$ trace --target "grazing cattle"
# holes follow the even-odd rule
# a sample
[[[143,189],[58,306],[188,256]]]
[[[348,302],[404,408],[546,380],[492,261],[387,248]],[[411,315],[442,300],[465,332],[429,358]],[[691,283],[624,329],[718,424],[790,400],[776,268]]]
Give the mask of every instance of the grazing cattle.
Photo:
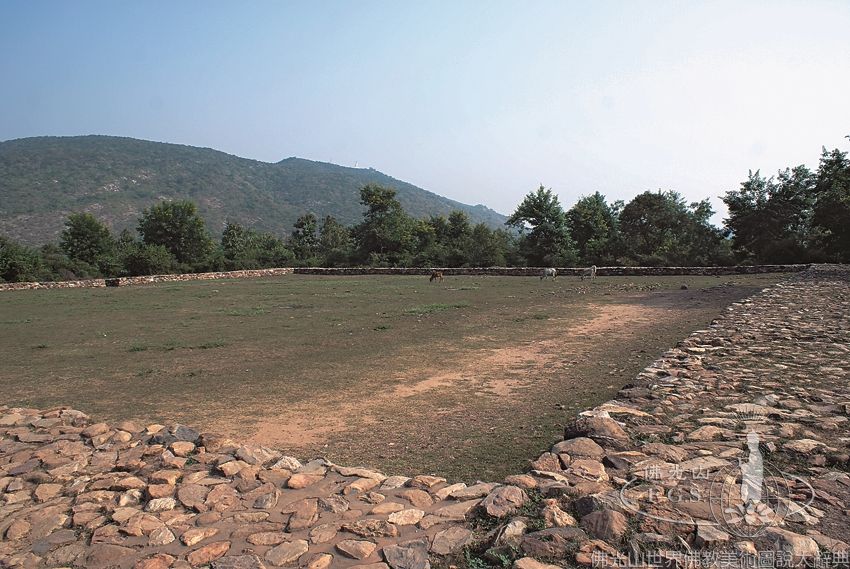
[[[557,272],[555,268],[544,268],[540,276],[541,281],[542,280],[548,277],[550,277],[554,280],[557,276]]]
[[[443,278],[443,272],[441,271],[432,271],[431,275],[430,276],[429,282],[433,282],[435,280],[442,282]]]
[[[596,265],[592,265],[592,266],[586,269],[580,274],[582,282],[584,280],[585,276],[589,276],[590,279],[593,280],[596,278],[597,269]]]

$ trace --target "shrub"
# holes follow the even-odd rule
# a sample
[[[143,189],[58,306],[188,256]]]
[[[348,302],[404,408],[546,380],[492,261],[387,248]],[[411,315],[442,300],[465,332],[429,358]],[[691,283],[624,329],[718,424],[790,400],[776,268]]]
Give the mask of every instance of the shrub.
[[[0,236],[0,280],[10,282],[38,281],[43,271],[43,265],[40,257],[37,252],[23,246],[7,238]]]
[[[123,253],[122,264],[124,268],[125,274],[133,276],[140,275],[151,275],[168,273],[174,270],[176,263],[175,259],[167,249],[161,245],[152,245],[136,243],[127,247]]]

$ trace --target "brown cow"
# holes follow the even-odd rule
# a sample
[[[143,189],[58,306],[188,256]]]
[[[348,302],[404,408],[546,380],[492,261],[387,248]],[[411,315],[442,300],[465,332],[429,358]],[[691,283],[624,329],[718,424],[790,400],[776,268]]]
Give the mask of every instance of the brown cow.
[[[436,271],[432,271],[429,281],[429,282],[433,282],[435,280],[439,280],[441,283],[443,279],[443,273],[442,271],[438,271],[434,270]]]

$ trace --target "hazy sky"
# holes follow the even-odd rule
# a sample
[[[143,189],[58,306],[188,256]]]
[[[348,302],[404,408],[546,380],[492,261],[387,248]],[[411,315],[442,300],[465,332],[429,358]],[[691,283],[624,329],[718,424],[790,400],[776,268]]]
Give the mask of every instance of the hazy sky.
[[[215,148],[244,157],[273,161],[294,156],[376,169],[465,203],[482,203],[508,214],[540,182],[556,190],[567,208],[580,196],[599,189],[611,199],[629,198],[647,189],[676,189],[693,200],[709,197],[720,210],[719,194],[738,185],[752,168],[768,172],[803,162],[815,167],[822,145],[849,150],[850,118],[850,1],[685,2],[401,1],[220,2],[0,0],[0,140],[39,135],[111,134]]]

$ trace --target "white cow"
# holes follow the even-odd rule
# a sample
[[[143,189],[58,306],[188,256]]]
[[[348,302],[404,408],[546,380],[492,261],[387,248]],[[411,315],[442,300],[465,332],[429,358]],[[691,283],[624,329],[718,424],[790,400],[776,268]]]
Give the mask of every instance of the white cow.
[[[592,265],[592,266],[582,271],[580,276],[582,281],[584,280],[585,276],[589,276],[590,279],[593,280],[596,278],[597,269],[596,265]]]
[[[540,276],[541,281],[548,277],[550,277],[554,280],[557,276],[557,272],[555,268],[544,268]]]

